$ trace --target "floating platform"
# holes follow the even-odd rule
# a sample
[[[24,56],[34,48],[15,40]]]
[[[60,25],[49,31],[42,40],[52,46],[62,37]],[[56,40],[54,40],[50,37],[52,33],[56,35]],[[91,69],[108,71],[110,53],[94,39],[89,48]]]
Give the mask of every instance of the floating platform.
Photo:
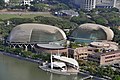
[[[39,68],[45,71],[50,72],[55,74],[68,75],[77,75],[79,71],[71,71],[70,73],[70,70],[65,72],[63,72],[60,70],[53,69],[49,68],[46,66],[39,66]]]

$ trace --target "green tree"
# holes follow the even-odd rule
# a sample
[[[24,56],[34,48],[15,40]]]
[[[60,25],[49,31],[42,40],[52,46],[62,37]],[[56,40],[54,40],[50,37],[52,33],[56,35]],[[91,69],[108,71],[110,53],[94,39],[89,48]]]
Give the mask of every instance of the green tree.
[[[78,48],[79,47],[79,43],[75,43],[71,42],[70,44],[70,48]]]
[[[12,18],[5,21],[9,21],[13,23],[12,24],[18,25],[24,23],[29,23],[33,22],[33,19],[29,18]]]
[[[5,49],[6,48],[2,45],[0,45],[0,51],[4,51]]]
[[[33,10],[40,11],[49,11],[50,7],[48,4],[41,3],[37,4],[39,3],[35,4],[32,5],[34,6],[30,7],[35,9]],[[31,10],[32,10],[32,9],[31,8]]]
[[[79,16],[77,18],[76,16],[72,17],[70,21],[76,23],[80,25],[80,24],[89,23],[96,23],[94,21],[87,17],[89,16],[84,13],[85,12],[79,11]]]
[[[3,9],[5,5],[5,4],[4,0],[0,0],[0,9]]]
[[[105,69],[104,67],[104,74],[110,77],[113,77],[114,73],[113,69],[109,66],[108,65]]]
[[[120,75],[115,75],[112,80],[120,80]]]
[[[42,59],[44,61],[50,61],[50,54],[48,53],[41,53],[39,54],[33,54],[32,57],[34,59]]]
[[[67,4],[61,3],[57,3],[59,4],[52,5],[51,10],[52,8],[52,12],[53,11],[65,10],[69,9],[69,6],[65,5]]]
[[[15,48],[14,51],[15,54],[17,55],[21,54],[22,50],[23,49],[17,48]]]
[[[120,29],[119,31],[117,27],[113,27],[110,29],[112,29],[115,35],[114,36],[113,41],[114,41],[120,44]]]
[[[95,13],[91,14],[91,18],[92,17],[91,19],[94,21],[96,22],[94,23],[100,24],[105,26],[109,24],[108,23],[107,19],[101,16],[102,15],[93,14]]]
[[[32,53],[31,51],[24,51],[20,54],[24,57],[31,57]]]
[[[118,17],[114,18],[116,17],[109,19],[109,24],[112,26],[120,26],[120,18]]]
[[[119,18],[120,14],[115,12],[108,12],[110,13],[106,12],[108,13],[101,13],[100,15],[105,18],[108,22],[109,26],[115,27],[113,26],[119,26],[120,24],[120,19]]]
[[[95,21],[97,24],[106,25],[108,24],[108,22],[105,18],[101,17],[96,18],[98,17],[96,17]]]
[[[40,16],[38,16],[34,18],[36,22],[40,23],[45,24],[56,26],[62,29],[73,29],[77,27],[78,25],[76,23],[68,21],[69,20],[64,20],[60,18],[46,17]]]
[[[9,47],[5,47],[4,49],[6,52],[14,54],[14,49]]]
[[[98,72],[95,73],[102,77],[104,74],[104,69],[101,67],[99,67],[95,70]]]

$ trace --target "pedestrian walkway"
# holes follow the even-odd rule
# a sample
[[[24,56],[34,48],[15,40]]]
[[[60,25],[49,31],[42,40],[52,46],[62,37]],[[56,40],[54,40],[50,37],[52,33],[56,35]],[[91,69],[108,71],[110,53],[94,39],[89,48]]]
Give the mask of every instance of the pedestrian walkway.
[[[81,80],[92,79],[94,77],[90,75],[88,76],[81,79]]]

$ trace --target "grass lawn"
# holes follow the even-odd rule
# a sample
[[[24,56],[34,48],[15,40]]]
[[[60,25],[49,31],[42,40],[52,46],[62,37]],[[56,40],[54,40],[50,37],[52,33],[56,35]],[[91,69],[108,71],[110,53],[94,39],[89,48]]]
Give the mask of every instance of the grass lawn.
[[[54,17],[54,16],[49,13],[46,14],[42,13],[44,14],[40,13],[42,14],[0,14],[0,19],[5,20],[5,19],[16,18],[34,18],[36,16],[41,16]]]

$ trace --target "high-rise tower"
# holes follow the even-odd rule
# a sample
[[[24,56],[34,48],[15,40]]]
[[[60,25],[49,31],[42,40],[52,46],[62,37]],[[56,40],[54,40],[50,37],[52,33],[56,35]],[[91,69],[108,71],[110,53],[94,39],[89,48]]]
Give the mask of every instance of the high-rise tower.
[[[113,7],[116,7],[116,1],[118,0],[113,0]]]
[[[95,8],[96,4],[96,0],[75,0],[75,4],[81,8],[82,9],[84,9],[88,11],[93,10],[91,9]]]
[[[5,3],[8,3],[10,1],[8,0],[4,0]]]

